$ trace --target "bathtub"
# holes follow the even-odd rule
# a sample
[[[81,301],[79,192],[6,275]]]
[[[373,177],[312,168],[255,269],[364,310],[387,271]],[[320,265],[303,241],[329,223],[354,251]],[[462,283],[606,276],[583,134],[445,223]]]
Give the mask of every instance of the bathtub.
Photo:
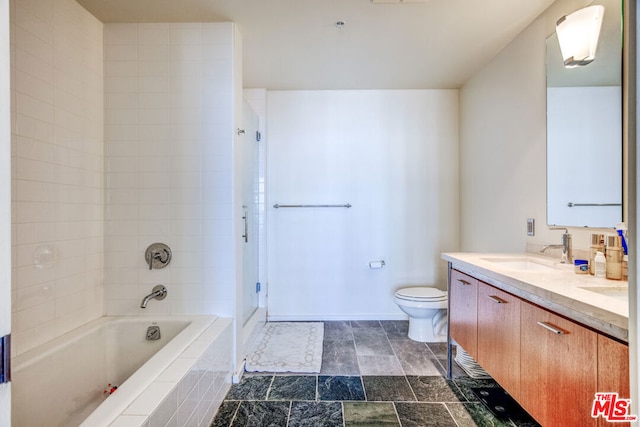
[[[231,320],[207,316],[180,317],[102,317],[42,346],[12,359],[12,427],[45,426],[152,426],[157,425],[208,426],[230,386],[232,371],[232,343]],[[154,341],[146,340],[148,326],[160,326],[161,338]]]

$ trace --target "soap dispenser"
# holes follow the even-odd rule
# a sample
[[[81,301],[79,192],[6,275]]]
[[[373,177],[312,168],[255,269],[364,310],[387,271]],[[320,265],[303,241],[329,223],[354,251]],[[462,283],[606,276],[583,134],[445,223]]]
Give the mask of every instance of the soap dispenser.
[[[614,280],[622,280],[622,270],[623,252],[621,235],[616,235],[614,236],[608,236],[608,239],[606,251],[606,278]]]
[[[605,278],[606,276],[606,260],[604,255],[601,251],[597,251],[595,256],[594,259],[594,267],[595,277],[601,278]]]
[[[604,234],[591,234],[591,240],[592,240],[590,249],[589,272],[591,275],[595,275],[595,257],[598,251],[599,252],[605,253],[604,238]]]

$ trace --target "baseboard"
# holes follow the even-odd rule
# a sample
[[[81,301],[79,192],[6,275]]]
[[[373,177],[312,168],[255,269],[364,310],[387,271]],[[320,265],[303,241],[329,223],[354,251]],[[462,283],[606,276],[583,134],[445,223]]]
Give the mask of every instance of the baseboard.
[[[404,314],[387,314],[373,315],[369,314],[361,315],[304,315],[300,314],[296,315],[279,315],[269,314],[267,320],[270,321],[342,321],[375,320],[408,320],[408,316]]]

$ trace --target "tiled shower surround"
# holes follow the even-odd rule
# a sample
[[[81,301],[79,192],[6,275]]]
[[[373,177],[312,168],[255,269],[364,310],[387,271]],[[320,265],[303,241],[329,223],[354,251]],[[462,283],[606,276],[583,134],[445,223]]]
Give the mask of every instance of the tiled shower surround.
[[[104,218],[103,67],[103,25],[73,0],[11,0],[12,197],[12,317],[13,355],[21,353],[98,317],[103,314],[103,223]]]
[[[241,74],[239,34],[232,23],[190,24],[102,24],[73,0],[11,0],[12,216],[13,281],[12,285],[13,355],[19,354],[103,315],[194,314],[233,315],[235,273],[232,222],[233,126]],[[170,269],[149,271],[144,260],[144,249],[153,242],[166,242],[175,254]],[[140,300],[158,283],[166,284],[170,295],[161,305],[154,301],[144,311],[139,308]]]
[[[183,24],[105,24],[105,154],[106,158],[105,279],[106,314],[140,314],[139,301],[158,283],[166,284],[169,294],[162,304],[152,301],[143,314],[209,314],[233,316],[234,280],[232,213],[233,134],[235,85],[241,84],[234,73],[234,51],[240,47],[238,34],[232,23],[187,23]],[[143,254],[147,246],[155,242],[164,242],[174,251],[170,268],[148,271]]]

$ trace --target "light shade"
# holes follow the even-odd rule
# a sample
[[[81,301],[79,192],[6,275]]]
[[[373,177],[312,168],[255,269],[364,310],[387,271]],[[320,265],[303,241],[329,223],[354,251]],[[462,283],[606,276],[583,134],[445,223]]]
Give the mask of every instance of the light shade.
[[[604,6],[600,5],[594,5],[579,10],[563,17],[558,20],[556,24],[556,29],[565,67],[570,68],[587,65],[594,60],[604,13]]]

